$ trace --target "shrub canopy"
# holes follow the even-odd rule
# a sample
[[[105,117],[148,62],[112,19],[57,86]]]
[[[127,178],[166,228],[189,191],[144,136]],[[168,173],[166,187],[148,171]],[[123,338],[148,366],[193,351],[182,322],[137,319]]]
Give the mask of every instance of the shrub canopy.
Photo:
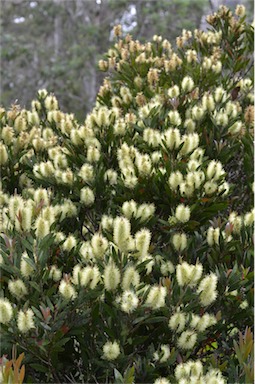
[[[253,301],[252,240],[254,213],[252,209],[253,173],[252,163],[253,89],[252,69],[253,27],[245,22],[245,8],[238,5],[235,16],[223,5],[216,14],[208,16],[209,31],[184,31],[177,39],[177,51],[173,50],[169,41],[155,35],[153,41],[143,44],[128,35],[122,38],[120,25],[115,27],[116,43],[99,64],[100,69],[109,72],[98,94],[96,105],[81,125],[73,115],[61,112],[55,95],[40,90],[29,111],[14,105],[9,110],[1,109],[1,242],[2,296],[0,300],[3,352],[9,355],[13,344],[20,352],[25,352],[26,382],[113,382],[198,383],[251,382],[253,374],[251,325],[253,317]]]

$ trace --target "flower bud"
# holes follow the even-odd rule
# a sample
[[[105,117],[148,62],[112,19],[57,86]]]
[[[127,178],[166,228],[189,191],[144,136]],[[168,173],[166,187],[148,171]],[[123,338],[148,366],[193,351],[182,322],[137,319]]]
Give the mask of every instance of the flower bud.
[[[243,92],[247,92],[251,90],[253,85],[253,82],[251,78],[244,78],[246,79],[241,79],[238,84]]]
[[[192,172],[193,175],[193,172],[197,170],[200,166],[200,165],[199,161],[192,159],[187,163],[188,170]]]
[[[198,160],[200,164],[201,162],[202,164],[204,152],[204,149],[200,148],[196,148],[192,154],[190,155],[190,159],[194,160]]]
[[[122,99],[125,104],[129,104],[132,100],[132,95],[129,88],[128,88],[124,86],[123,86],[121,87],[120,88],[120,94]],[[122,121],[122,119],[119,120]],[[123,121],[124,123],[124,120]]]
[[[85,268],[82,268],[80,264],[78,264],[74,266],[73,271],[73,276],[71,280],[74,285],[78,285],[80,284],[82,286],[86,286],[88,281],[84,284],[84,279],[82,279],[82,272],[83,272]],[[87,267],[89,270],[90,272],[91,268],[91,267]],[[90,278],[86,279],[89,280],[89,279]]]

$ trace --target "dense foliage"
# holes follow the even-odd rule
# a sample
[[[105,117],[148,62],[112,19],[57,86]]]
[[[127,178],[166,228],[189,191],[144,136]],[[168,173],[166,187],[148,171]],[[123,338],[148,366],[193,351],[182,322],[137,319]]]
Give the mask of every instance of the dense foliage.
[[[54,95],[40,89],[37,99],[32,101],[31,110],[25,110],[14,104],[9,110],[1,109],[1,250],[1,281],[0,316],[3,352],[10,360],[12,348],[19,354],[25,352],[26,382],[143,383],[251,383],[253,379],[253,337],[250,329],[253,321],[253,167],[253,82],[252,75],[253,27],[245,22],[245,7],[238,6],[234,14],[223,5],[216,14],[208,16],[208,32],[185,30],[176,40],[177,50],[156,34],[152,42],[140,43],[128,35],[121,39],[121,26],[114,27],[116,43],[99,63],[100,70],[110,72],[100,89],[95,106],[81,126],[73,114],[62,113]],[[11,365],[18,366],[15,375],[23,375],[23,370],[18,372],[22,359],[6,362],[6,356],[1,364],[9,367],[5,377],[12,374]]]

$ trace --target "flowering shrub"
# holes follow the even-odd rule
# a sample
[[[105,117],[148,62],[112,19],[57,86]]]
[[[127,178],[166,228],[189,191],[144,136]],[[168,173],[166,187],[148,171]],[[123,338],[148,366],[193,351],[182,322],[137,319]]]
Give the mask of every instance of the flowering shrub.
[[[0,300],[0,321],[2,325],[3,352],[9,354],[13,344],[26,355],[26,382],[101,382],[210,383],[245,382],[246,372],[237,354],[238,334],[252,324],[253,310],[252,236],[254,217],[252,202],[252,156],[253,82],[250,77],[253,27],[245,23],[245,9],[238,5],[234,17],[225,6],[207,19],[212,28],[206,32],[186,31],[178,38],[176,53],[167,40],[155,35],[152,42],[142,44],[128,35],[121,39],[121,27],[115,27],[116,43],[98,67],[111,72],[99,91],[95,107],[81,125],[72,114],[62,113],[55,96],[41,89],[29,112],[15,105],[9,110],[1,109],[1,142],[0,146],[2,178],[1,203],[1,242],[2,296]],[[241,155],[243,160],[235,176],[236,157]],[[241,176],[247,185],[240,186]],[[249,358],[246,366],[250,367],[253,360]]]

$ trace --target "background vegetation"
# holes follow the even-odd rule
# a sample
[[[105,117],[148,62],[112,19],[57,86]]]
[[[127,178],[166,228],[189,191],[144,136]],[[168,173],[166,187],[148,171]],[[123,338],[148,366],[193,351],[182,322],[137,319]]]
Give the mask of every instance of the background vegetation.
[[[49,92],[55,92],[62,108],[66,112],[72,111],[80,119],[84,119],[86,114],[92,107],[103,78],[97,68],[97,62],[112,44],[113,32],[113,26],[119,23],[123,25],[125,33],[130,32],[134,38],[143,42],[151,38],[155,34],[159,34],[175,45],[175,39],[183,29],[205,28],[205,15],[215,10],[221,4],[217,1],[199,0],[194,1],[188,0],[135,1],[125,0],[40,0],[36,1],[22,0],[1,0],[1,72],[1,80],[0,103],[5,106],[10,105],[16,101],[23,107],[27,107],[39,88],[47,88]],[[248,19],[252,21],[253,13],[253,0],[229,0],[220,2],[234,8],[237,3],[245,4],[247,8]]]

